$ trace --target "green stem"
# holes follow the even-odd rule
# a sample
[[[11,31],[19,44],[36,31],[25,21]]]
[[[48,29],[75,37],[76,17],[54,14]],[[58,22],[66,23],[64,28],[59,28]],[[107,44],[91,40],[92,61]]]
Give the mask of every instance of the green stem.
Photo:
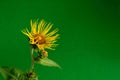
[[[34,55],[33,54],[34,50],[35,49],[31,48],[31,71],[34,71]]]

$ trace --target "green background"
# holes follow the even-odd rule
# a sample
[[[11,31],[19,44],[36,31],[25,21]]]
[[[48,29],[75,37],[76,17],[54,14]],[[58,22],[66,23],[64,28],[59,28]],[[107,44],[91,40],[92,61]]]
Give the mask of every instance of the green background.
[[[13,66],[23,70],[26,71],[29,69],[30,65],[30,54],[29,44],[27,40],[26,36],[21,33],[21,30],[25,28],[30,28],[30,20],[32,19],[34,20],[39,18],[39,20],[44,19],[48,22],[50,22],[54,23],[53,29],[57,28],[57,26],[60,30],[59,32],[61,37],[58,41],[59,45],[56,49],[55,51],[49,51],[49,57],[58,63],[62,66],[62,70],[57,68],[46,67],[39,65],[35,65],[37,74],[40,74],[40,80],[120,80],[120,25],[120,1],[118,0],[57,0],[16,0],[8,0],[10,1],[1,0],[0,3],[0,66]],[[0,80],[3,80],[2,76],[0,76]]]

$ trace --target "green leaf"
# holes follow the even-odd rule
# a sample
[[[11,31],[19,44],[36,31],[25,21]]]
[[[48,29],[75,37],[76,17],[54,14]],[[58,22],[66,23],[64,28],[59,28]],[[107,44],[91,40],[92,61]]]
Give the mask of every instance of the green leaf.
[[[0,67],[0,72],[3,76],[5,80],[38,80],[38,76],[33,72],[29,72],[25,73],[18,69],[11,67]]]
[[[39,58],[35,59],[36,63],[46,66],[52,67],[56,67],[61,68],[57,63],[50,59],[46,58]]]
[[[12,67],[0,67],[0,72],[6,80],[18,80],[18,79],[21,75],[22,74],[24,73],[22,71]]]

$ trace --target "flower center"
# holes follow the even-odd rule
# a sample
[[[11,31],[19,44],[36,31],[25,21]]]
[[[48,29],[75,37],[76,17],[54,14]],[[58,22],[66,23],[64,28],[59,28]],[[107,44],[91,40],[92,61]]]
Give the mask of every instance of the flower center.
[[[41,35],[40,34],[36,34],[32,37],[34,37],[34,43],[37,44],[42,44],[46,43],[46,42],[45,38]]]

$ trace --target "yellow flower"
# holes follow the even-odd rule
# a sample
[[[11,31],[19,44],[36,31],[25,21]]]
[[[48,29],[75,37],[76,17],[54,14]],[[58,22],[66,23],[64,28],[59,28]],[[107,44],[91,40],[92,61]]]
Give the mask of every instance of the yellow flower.
[[[50,49],[54,50],[54,46],[55,47],[59,44],[55,44],[55,42],[58,40],[56,40],[59,36],[60,35],[55,33],[59,31],[58,30],[57,28],[52,31],[49,30],[52,28],[53,24],[49,23],[47,23],[43,20],[42,19],[39,23],[38,21],[32,22],[32,19],[30,22],[31,26],[31,30],[30,32],[27,28],[24,30],[22,30],[22,33],[26,35],[29,39],[30,41],[29,40],[30,44],[36,45],[40,50],[49,49]]]

